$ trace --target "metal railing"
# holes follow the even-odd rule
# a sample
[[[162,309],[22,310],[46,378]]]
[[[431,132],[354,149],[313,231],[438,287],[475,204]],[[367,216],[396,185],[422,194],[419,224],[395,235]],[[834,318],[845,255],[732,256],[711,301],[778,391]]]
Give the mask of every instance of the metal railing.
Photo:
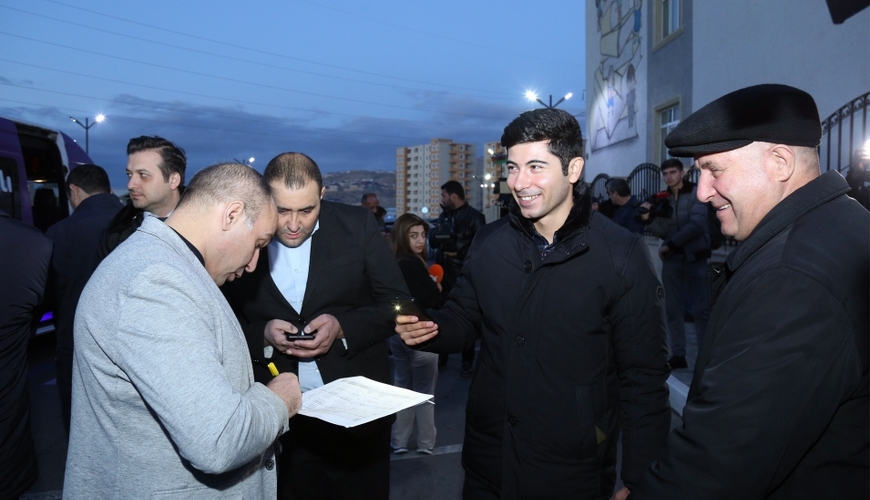
[[[852,154],[863,146],[870,137],[870,131],[868,131],[868,104],[870,104],[870,91],[854,99],[836,111],[822,122],[822,139],[820,147],[820,159],[822,170],[826,171],[834,169],[840,172],[847,170],[850,163]]]
[[[632,194],[642,201],[650,196],[663,190],[660,167],[652,163],[642,163],[635,167],[625,179],[629,184]],[[599,173],[590,184],[594,200],[599,202],[609,199],[605,184],[612,178],[608,174]],[[700,174],[699,170],[693,165],[685,174],[683,179],[697,184]],[[726,252],[737,246],[738,242],[731,237],[727,237],[722,247]],[[648,231],[644,234],[651,235]]]

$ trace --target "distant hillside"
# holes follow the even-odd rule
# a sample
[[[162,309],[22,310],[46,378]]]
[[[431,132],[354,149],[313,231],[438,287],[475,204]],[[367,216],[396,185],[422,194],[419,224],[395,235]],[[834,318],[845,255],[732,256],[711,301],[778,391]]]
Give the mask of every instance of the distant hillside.
[[[323,174],[323,182],[327,190],[324,194],[324,199],[353,205],[360,205],[362,194],[371,192],[377,194],[381,206],[385,208],[395,208],[395,171],[385,171],[351,170],[353,171],[327,173]]]

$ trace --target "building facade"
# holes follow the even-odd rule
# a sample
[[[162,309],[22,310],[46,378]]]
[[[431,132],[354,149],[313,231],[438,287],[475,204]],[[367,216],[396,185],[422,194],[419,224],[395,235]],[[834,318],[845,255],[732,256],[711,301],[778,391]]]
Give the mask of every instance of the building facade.
[[[668,156],[663,141],[668,132],[695,110],[731,91],[760,83],[782,83],[803,89],[814,97],[823,120],[854,99],[868,92],[870,86],[870,9],[865,9],[836,25],[825,1],[812,0],[735,0],[727,2],[699,2],[691,0],[601,0],[587,3],[586,30],[587,127],[588,133],[586,179],[602,173],[612,176],[627,176],[639,163],[661,164]]]
[[[462,185],[466,193],[466,201],[477,207],[481,202],[479,183],[475,172],[476,150],[473,144],[455,143],[449,139],[435,138],[428,144],[396,148],[396,216],[406,213],[414,213],[424,218],[437,217],[441,212],[441,191],[440,186],[450,180],[456,180]]]

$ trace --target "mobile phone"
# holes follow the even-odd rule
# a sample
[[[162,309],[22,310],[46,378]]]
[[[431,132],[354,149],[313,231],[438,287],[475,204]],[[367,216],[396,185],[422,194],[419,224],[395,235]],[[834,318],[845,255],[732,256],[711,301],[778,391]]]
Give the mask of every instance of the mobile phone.
[[[285,332],[285,336],[288,341],[301,340],[311,340],[315,338],[317,331],[317,329],[309,333],[303,333],[304,325],[298,325],[294,324],[297,329],[297,333],[293,333]]]
[[[398,300],[394,302],[394,308],[397,315],[407,315],[416,316],[419,321],[432,321],[432,319],[414,300]]]

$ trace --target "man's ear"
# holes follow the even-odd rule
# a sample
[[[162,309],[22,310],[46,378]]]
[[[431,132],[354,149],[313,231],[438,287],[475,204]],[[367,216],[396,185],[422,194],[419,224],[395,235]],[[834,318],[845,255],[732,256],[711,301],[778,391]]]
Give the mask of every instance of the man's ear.
[[[322,199],[326,189],[325,185],[324,187],[321,188],[320,197]]]
[[[585,165],[585,160],[581,157],[574,157],[569,163],[568,170],[568,174],[569,182],[572,184],[576,183],[580,178],[582,174],[583,169]]]
[[[767,158],[771,166],[770,174],[773,179],[779,182],[786,182],[794,175],[796,167],[796,154],[792,147],[781,144],[774,144],[768,151]]]
[[[244,223],[245,211],[245,206],[243,202],[237,200],[226,205],[222,214],[222,230],[227,231],[231,229],[239,223]]]
[[[171,189],[177,189],[179,186],[181,182],[181,177],[179,173],[175,172],[172,172],[169,177],[169,181]]]

